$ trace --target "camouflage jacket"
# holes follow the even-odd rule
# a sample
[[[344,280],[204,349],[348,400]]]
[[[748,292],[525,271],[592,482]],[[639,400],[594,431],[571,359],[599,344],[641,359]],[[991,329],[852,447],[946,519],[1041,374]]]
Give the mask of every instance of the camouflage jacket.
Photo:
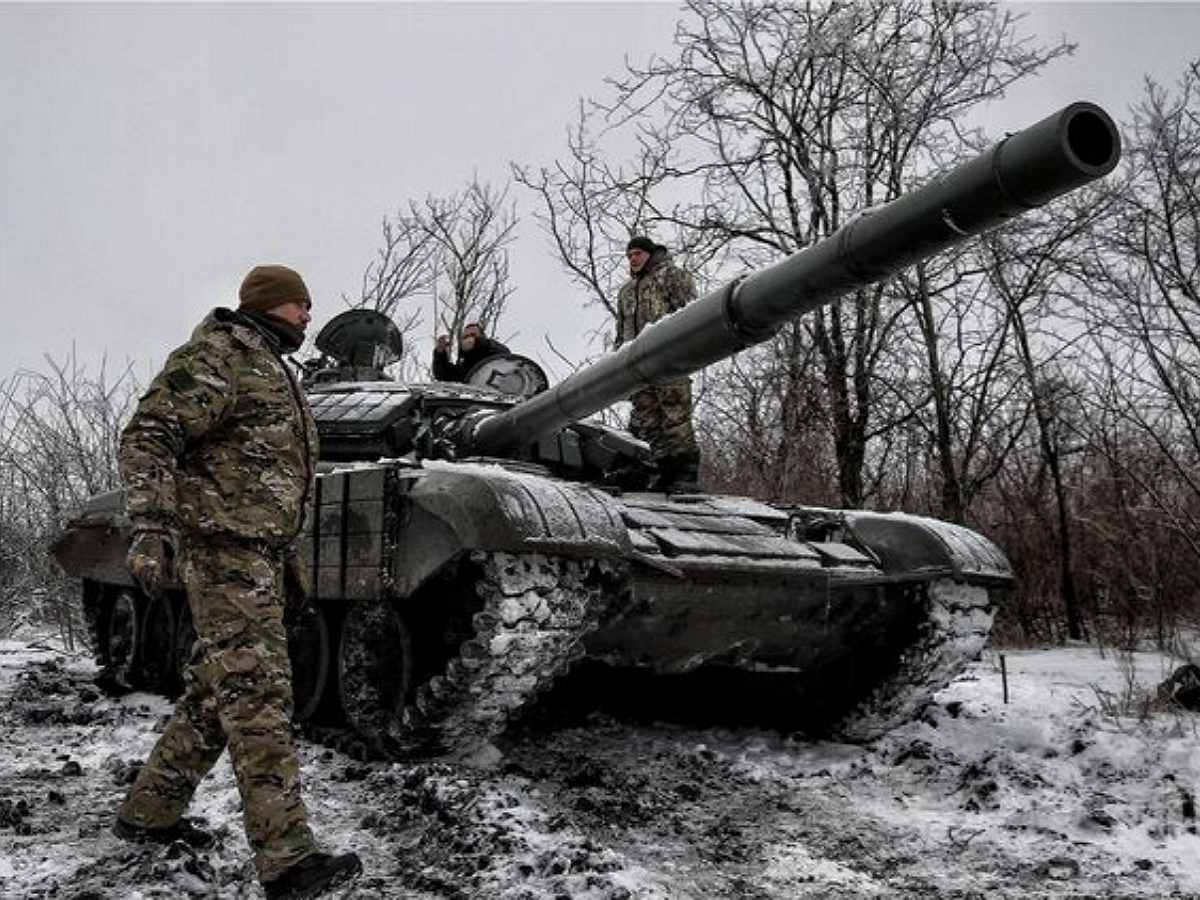
[[[669,254],[661,248],[653,254],[640,272],[634,274],[619,290],[616,347],[634,339],[649,324],[681,308],[696,297],[696,290],[692,276],[674,264]]]
[[[127,489],[126,510],[135,528],[163,529],[177,539],[191,535],[220,536],[254,540],[281,549],[292,543],[300,531],[317,459],[317,432],[303,392],[270,336],[248,319],[229,309],[216,309],[197,327],[189,341],[174,351],[142,397],[120,440],[119,468]]]

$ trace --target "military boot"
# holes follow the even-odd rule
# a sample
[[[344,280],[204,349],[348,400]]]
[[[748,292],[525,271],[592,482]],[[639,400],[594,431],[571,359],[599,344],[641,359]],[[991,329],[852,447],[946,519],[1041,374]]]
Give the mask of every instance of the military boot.
[[[659,464],[662,472],[659,489],[669,493],[694,493],[700,490],[698,473],[699,467],[699,459],[698,454],[686,451],[666,458]]]
[[[654,472],[653,468],[647,463],[637,460],[622,461],[605,474],[601,482],[603,486],[623,491],[641,491],[649,489],[652,483]]]
[[[173,844],[178,841],[197,849],[206,849],[215,843],[215,838],[211,833],[199,826],[191,819],[183,818],[171,826],[164,828],[146,828],[126,822],[118,817],[112,828],[113,834],[125,841],[137,843]]]
[[[133,690],[124,679],[108,666],[98,672],[94,680],[95,685],[106,697],[117,698],[128,695]]]
[[[308,900],[319,896],[328,890],[348,882],[359,875],[362,870],[361,859],[354,853],[335,855],[317,852],[305,857],[282,873],[278,878],[262,884],[267,900]]]

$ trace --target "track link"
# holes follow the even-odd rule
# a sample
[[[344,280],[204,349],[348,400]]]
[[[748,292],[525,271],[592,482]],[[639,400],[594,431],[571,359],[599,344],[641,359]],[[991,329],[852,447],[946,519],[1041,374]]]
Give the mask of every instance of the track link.
[[[478,552],[471,557],[484,573],[475,588],[484,602],[473,618],[474,630],[443,671],[419,687],[398,721],[391,722],[382,742],[392,754],[410,755],[446,754],[469,758],[490,744],[516,712],[529,703],[583,655],[582,639],[597,627],[606,604],[606,589],[618,572],[617,564],[595,559],[568,559],[541,555]]]
[[[837,736],[854,741],[870,741],[917,717],[939,691],[946,687],[982,650],[990,634],[996,606],[986,587],[941,579],[924,585],[926,615],[917,640],[905,650],[894,675],[874,689],[870,696],[841,721],[835,730]]]

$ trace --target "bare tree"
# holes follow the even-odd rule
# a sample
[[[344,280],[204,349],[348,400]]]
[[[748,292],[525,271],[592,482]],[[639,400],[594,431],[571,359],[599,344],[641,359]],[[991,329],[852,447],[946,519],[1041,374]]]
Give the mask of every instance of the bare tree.
[[[384,219],[382,223],[383,244],[375,258],[364,270],[360,297],[352,300],[343,295],[343,300],[350,306],[378,311],[392,318],[396,317],[405,301],[428,290],[430,277],[428,262],[430,238],[418,219],[401,214],[394,219]],[[405,323],[411,323],[416,313],[410,310],[405,316]],[[401,331],[407,334],[407,329],[401,325]]]
[[[424,341],[416,338],[424,326],[438,333],[457,333],[466,322],[477,321],[490,330],[499,322],[513,289],[510,280],[508,252],[517,224],[515,205],[508,200],[508,187],[497,189],[474,178],[463,191],[444,197],[428,196],[422,201],[409,201],[401,211],[382,222],[382,245],[364,271],[360,296],[352,298],[342,295],[347,307],[371,309],[385,314],[395,322],[409,351],[399,365],[399,377],[416,380],[425,369]]]
[[[462,192],[446,198],[427,198],[422,208],[412,205],[413,213],[431,244],[430,267],[436,329],[441,332],[457,333],[470,321],[479,322],[489,334],[494,331],[514,290],[509,279],[508,248],[512,242],[517,221],[514,204],[509,201],[507,188],[498,190],[475,180]]]
[[[1064,311],[1072,308],[1072,292],[1079,283],[1076,265],[1090,228],[1104,212],[1103,194],[1089,191],[1085,196],[1057,204],[1053,213],[1027,217],[1003,232],[987,236],[942,266],[954,276],[929,279],[927,265],[917,266],[914,278],[902,279],[910,294],[926,359],[930,401],[917,417],[927,423],[935,451],[930,467],[938,473],[941,489],[940,516],[963,522],[971,505],[1009,467],[1026,470],[1025,485],[1048,483],[1049,501],[1040,493],[1024,494],[1023,501],[1039,511],[1045,501],[1055,511],[1047,532],[1039,532],[1046,546],[1057,547],[1058,588],[1045,599],[1058,602],[1064,614],[1067,636],[1080,640],[1084,628],[1075,578],[1072,503],[1063,465],[1078,438],[1068,432],[1066,417],[1078,407],[1072,396],[1079,380],[1063,376],[1076,367],[1080,329]],[[941,297],[931,298],[931,280],[943,284]],[[1026,455],[1023,440],[1032,433],[1034,452]]]
[[[853,215],[890,199],[982,143],[982,135],[964,128],[969,112],[1069,49],[1065,44],[1037,48],[1016,34],[1017,17],[991,4],[878,0],[868,3],[730,3],[691,0],[677,33],[677,54],[634,66],[610,82],[611,96],[584,108],[570,143],[570,159],[519,178],[538,193],[543,205],[542,217],[568,272],[590,288],[593,300],[612,295],[606,269],[580,258],[636,227],[666,237],[704,282],[743,267],[764,265],[832,233]],[[840,503],[862,505],[882,470],[869,471],[874,440],[886,449],[891,431],[907,428],[913,404],[885,400],[897,373],[909,367],[896,353],[913,351],[909,304],[890,286],[867,289],[810,317],[803,327],[784,330],[774,362],[782,362],[796,395],[771,399],[757,419],[778,431],[788,424],[778,417],[818,396],[836,467]],[[617,166],[601,152],[601,142],[629,154],[630,162]]]
[[[1200,410],[1195,402],[1200,394],[1200,64],[1192,63],[1174,95],[1153,83],[1147,85],[1147,98],[1136,110],[1127,156],[1131,163],[1129,182],[1113,188],[1115,211],[1102,235],[1096,283],[1102,285],[1107,304],[1091,308],[1093,325],[1128,349],[1123,362],[1126,382],[1157,394],[1159,401],[1144,405],[1140,396],[1127,406],[1127,414],[1149,432],[1146,410],[1167,409],[1173,417],[1172,442],[1159,441],[1167,458],[1191,492],[1200,495],[1194,464],[1200,453]],[[1104,354],[1105,363],[1118,362],[1118,355]]]
[[[1200,446],[1200,76],[1200,61],[1190,64],[1174,91],[1148,81],[1144,100],[1134,109],[1132,127],[1126,131],[1127,178],[1107,185],[1113,209],[1096,231],[1086,291],[1078,307],[1090,341],[1087,440],[1098,456],[1093,494],[1110,516],[1089,515],[1097,547],[1092,561],[1096,593],[1119,598],[1138,597],[1141,614],[1125,609],[1120,614],[1138,622],[1156,614],[1160,639],[1168,630],[1164,624],[1188,609],[1193,622],[1200,618],[1194,598],[1200,582]],[[1125,531],[1114,535],[1113,522],[1124,523]]]
[[[89,496],[118,487],[116,460],[120,429],[136,398],[137,386],[128,368],[113,380],[102,363],[99,373],[89,374],[72,355],[64,363],[47,359],[47,372],[20,372],[0,385],[0,631],[22,622],[50,623],[59,628],[69,645],[77,633],[75,596],[47,555],[48,543]]]
[[[537,194],[542,208],[533,217],[549,237],[558,258],[568,276],[584,290],[585,305],[600,305],[615,322],[617,290],[629,274],[623,248],[631,235],[651,229],[649,189],[656,181],[645,167],[652,166],[654,160],[640,159],[641,177],[633,178],[623,171],[611,169],[593,133],[599,112],[588,104],[580,104],[579,119],[568,136],[568,158],[546,167],[513,166],[514,179]],[[608,330],[600,338],[612,339]]]
[[[1055,512],[1054,534],[1059,551],[1060,595],[1069,638],[1082,640],[1083,626],[1075,580],[1071,505],[1063,469],[1063,456],[1069,452],[1069,439],[1062,426],[1062,382],[1054,378],[1053,355],[1061,351],[1062,328],[1045,328],[1050,340],[1038,342],[1035,330],[1051,318],[1051,299],[1057,296],[1055,280],[1064,267],[1061,252],[1087,223],[1086,219],[1044,229],[1039,243],[1028,239],[1034,229],[1023,229],[1024,240],[1014,240],[1012,235],[990,236],[985,242],[991,264],[987,267],[992,288],[1004,304],[1015,355],[1024,377],[1030,407],[1037,427],[1037,444],[1041,466],[1049,477]],[[1052,358],[1042,358],[1043,351]]]

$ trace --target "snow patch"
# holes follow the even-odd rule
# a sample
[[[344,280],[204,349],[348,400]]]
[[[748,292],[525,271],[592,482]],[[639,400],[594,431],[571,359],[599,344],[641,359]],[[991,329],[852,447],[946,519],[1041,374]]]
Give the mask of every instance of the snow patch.
[[[360,763],[326,747],[300,741],[306,796],[319,841],[336,852],[354,848],[365,860],[357,898],[498,898],[502,900],[670,900],[836,898],[1200,898],[1195,791],[1200,780],[1200,728],[1194,715],[1158,709],[1130,716],[1113,699],[1148,693],[1177,663],[1158,654],[1113,655],[1082,646],[1004,653],[1009,695],[1005,704],[999,654],[991,650],[939,695],[926,715],[865,746],[799,740],[769,732],[636,725],[594,716],[575,722],[525,722],[503,736],[483,769],[463,762]],[[224,758],[205,781],[189,813],[205,820],[218,839],[209,851],[129,847],[108,832],[116,804],[171,704],[143,694],[108,700],[94,690],[91,663],[50,643],[2,641],[0,653],[0,897],[256,898],[232,771]]]

